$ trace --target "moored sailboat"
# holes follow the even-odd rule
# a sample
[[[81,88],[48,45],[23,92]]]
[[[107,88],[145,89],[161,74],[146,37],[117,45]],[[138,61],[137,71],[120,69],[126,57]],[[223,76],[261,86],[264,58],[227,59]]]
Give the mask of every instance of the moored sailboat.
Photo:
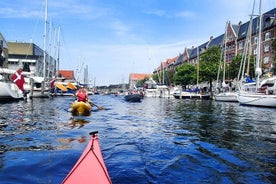
[[[24,99],[24,89],[23,85],[25,81],[23,74],[22,76],[22,71],[20,68],[18,71],[10,69],[7,68],[7,67],[8,46],[2,34],[0,33],[0,84],[0,100],[1,102],[5,101],[12,101]]]
[[[14,71],[7,69],[1,68],[0,71],[0,101],[12,101],[21,100],[25,97],[23,85],[24,81],[24,76],[21,75],[21,73],[16,76],[16,74],[12,74],[12,73],[16,73],[18,71]],[[6,78],[8,77],[6,76],[15,76],[15,78],[11,80]],[[20,89],[18,86],[19,83],[20,86],[21,84],[22,88]],[[18,79],[16,78],[18,75]],[[17,83],[16,83],[18,80],[18,85]]]
[[[258,29],[258,40],[257,49],[256,60],[255,69],[256,77],[256,81],[249,83],[242,84],[240,85],[240,89],[238,93],[238,100],[241,105],[257,106],[266,107],[276,107],[276,78],[275,76],[269,77],[264,78],[262,74],[261,55],[262,31],[263,25],[262,4],[262,0],[260,0],[259,11],[259,15],[258,20],[259,24]]]
[[[232,89],[230,85],[229,84],[233,81],[226,81],[229,83],[226,83],[225,75],[226,69],[226,54],[228,35],[228,25],[230,25],[230,22],[227,22],[226,24],[223,42],[224,42],[224,46],[222,54],[221,52],[221,56],[220,63],[218,69],[216,93],[214,94],[214,98],[216,101],[231,102],[238,102],[237,95],[238,94],[234,91],[232,91]],[[219,84],[219,78],[221,73],[220,69],[222,68],[223,69],[222,80],[221,84]],[[223,57],[223,62],[221,62],[222,60]]]
[[[233,102],[238,102],[237,97],[237,92],[232,90],[231,86],[229,86],[229,83],[231,83],[231,80],[227,85],[226,82],[225,76],[226,70],[226,51],[227,47],[228,31],[228,25],[230,25],[230,22],[227,22],[226,25],[224,37],[223,42],[224,42],[224,46],[223,51],[221,55],[220,63],[218,68],[216,93],[214,94],[214,98],[216,101]],[[219,78],[221,74],[220,69],[223,68],[222,81],[221,85],[220,83],[219,85]],[[221,62],[222,60],[223,57],[223,63]]]

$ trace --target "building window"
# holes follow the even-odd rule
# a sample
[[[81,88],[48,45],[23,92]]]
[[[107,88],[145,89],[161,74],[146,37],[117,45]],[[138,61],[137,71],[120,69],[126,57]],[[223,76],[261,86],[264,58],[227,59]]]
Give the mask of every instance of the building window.
[[[266,32],[268,33],[265,33],[265,40],[269,40],[271,35],[270,32]]]
[[[257,44],[258,42],[258,37],[254,37],[254,44]]]
[[[269,62],[269,56],[265,56],[267,57],[264,57],[264,64],[268,64]]]
[[[264,46],[264,52],[269,52],[270,48],[271,47],[267,44],[265,45]]]
[[[243,49],[244,45],[243,41],[242,43],[241,41],[239,44],[239,49]]]
[[[255,56],[257,53],[257,48],[258,47],[254,48],[253,53]]]

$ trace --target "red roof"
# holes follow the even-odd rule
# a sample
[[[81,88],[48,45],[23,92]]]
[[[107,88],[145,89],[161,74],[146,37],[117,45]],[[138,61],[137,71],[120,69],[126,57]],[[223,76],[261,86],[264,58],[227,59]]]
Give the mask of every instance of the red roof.
[[[59,70],[58,74],[60,75],[58,76],[62,75],[60,76],[66,79],[74,79],[74,71],[72,70]]]
[[[161,62],[161,64],[162,65],[158,66],[157,71],[159,71],[163,68],[165,68],[170,64],[176,61],[177,61],[178,57],[177,55],[176,57],[172,58],[168,58],[165,62]]]
[[[132,80],[142,80],[146,78],[147,77],[149,77],[153,74],[145,74],[131,73],[129,77],[131,81]]]

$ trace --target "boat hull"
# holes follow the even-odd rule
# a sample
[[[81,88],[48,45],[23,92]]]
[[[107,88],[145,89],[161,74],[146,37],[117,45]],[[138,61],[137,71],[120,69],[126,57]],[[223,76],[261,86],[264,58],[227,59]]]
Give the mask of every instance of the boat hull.
[[[147,97],[151,97],[168,98],[173,98],[173,95],[175,90],[174,88],[170,88],[164,85],[157,85],[156,88],[148,88],[144,90],[144,96]]]
[[[233,92],[224,92],[226,93],[221,93],[214,95],[214,99],[217,101],[230,102],[238,102],[237,95],[237,93]]]
[[[276,107],[276,95],[268,95],[260,93],[249,93],[243,92],[245,93],[240,92],[237,97],[238,100],[241,105],[257,106],[264,107]]]
[[[180,96],[180,93],[174,93],[174,94],[173,96],[177,99],[209,99],[211,98],[210,95],[206,94],[190,93],[191,92],[182,92]]]
[[[110,178],[106,167],[104,162],[100,148],[99,143],[97,132],[93,132],[91,136],[91,138],[87,146],[77,162],[69,173],[63,181],[62,183],[65,184],[80,184],[78,183],[85,184],[97,183],[102,184],[108,184],[112,183]]]
[[[132,102],[141,102],[142,97],[143,99],[142,95],[138,94],[129,94],[131,95],[127,95],[123,98],[125,98],[125,101]]]
[[[73,102],[71,105],[71,112],[73,116],[89,116],[91,113],[91,105],[89,103],[83,102]]]
[[[0,101],[14,101],[24,99],[24,95],[23,94],[14,83],[0,82]]]

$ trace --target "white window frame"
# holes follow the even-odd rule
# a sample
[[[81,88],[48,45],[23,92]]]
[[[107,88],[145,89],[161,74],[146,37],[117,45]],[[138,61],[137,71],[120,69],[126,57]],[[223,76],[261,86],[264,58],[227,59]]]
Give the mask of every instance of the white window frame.
[[[269,56],[265,56],[267,57],[264,57],[264,64],[268,64],[269,62]]]
[[[266,32],[265,35],[265,40],[269,40],[271,35],[271,33],[270,32]]]
[[[265,44],[264,47],[264,52],[269,52],[270,48],[270,45],[269,44]]]

